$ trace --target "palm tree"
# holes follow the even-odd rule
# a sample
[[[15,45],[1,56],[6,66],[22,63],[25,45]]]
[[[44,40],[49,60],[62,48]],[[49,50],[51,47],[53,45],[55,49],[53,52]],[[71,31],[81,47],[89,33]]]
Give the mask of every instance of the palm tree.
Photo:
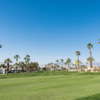
[[[18,64],[21,69],[22,67],[22,72],[24,72],[24,68],[25,66],[24,62],[19,62],[19,64]]]
[[[66,66],[68,64],[66,60],[65,64]],[[67,66],[66,67],[66,72],[67,70]]]
[[[31,70],[35,71],[34,63],[32,62],[30,62],[30,64]]]
[[[58,72],[58,68],[59,64],[58,66],[59,60],[56,60],[57,66],[57,70]]]
[[[51,72],[54,67],[53,65],[54,65],[52,61],[51,63],[49,63],[50,68]]]
[[[88,56],[87,61],[91,63],[92,62],[96,59],[89,57]],[[90,68],[91,68],[91,67],[90,66]]]
[[[16,59],[16,67],[15,74],[17,71],[18,63],[18,59],[20,59],[20,56],[18,54],[14,56],[14,59]]]
[[[26,65],[26,71],[30,72],[30,68],[29,63],[30,59],[30,55],[26,55],[26,57],[24,58]]]
[[[9,63],[12,63],[12,60],[11,62],[10,58],[7,59],[3,62],[7,64],[7,67],[6,74],[10,73],[9,72]]]
[[[76,61],[77,65],[83,63],[79,60]],[[78,71],[80,66],[78,67],[76,68],[78,68],[77,71]]]
[[[30,67],[31,67],[34,72],[36,68],[37,71],[39,71],[39,66],[38,62],[32,62],[30,63]]]
[[[89,50],[90,56],[90,60],[91,58],[90,63],[90,68],[92,68],[92,57],[91,48],[93,48],[93,46],[90,42],[87,46]]]
[[[48,63],[47,65],[49,70],[52,71],[53,65],[52,61],[51,63]]]
[[[68,64],[68,68],[70,68],[71,59],[69,57],[66,62]]]
[[[19,63],[15,63],[14,66],[16,66],[15,69],[15,74],[17,72],[18,64]]]
[[[63,61],[65,60],[61,59],[60,62],[61,60],[61,72],[63,69]]]
[[[34,62],[34,63],[36,67],[36,68],[38,72],[40,68],[38,62]]]
[[[79,56],[81,55],[80,52],[81,51],[76,51],[76,53],[75,53],[77,56],[78,67],[79,69]]]
[[[57,66],[58,68],[57,64],[55,64],[53,65],[54,71],[57,71]]]

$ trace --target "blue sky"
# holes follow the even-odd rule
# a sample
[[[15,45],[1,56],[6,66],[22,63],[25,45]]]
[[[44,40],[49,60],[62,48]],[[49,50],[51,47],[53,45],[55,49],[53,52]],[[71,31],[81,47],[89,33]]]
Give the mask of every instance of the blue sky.
[[[3,46],[3,47],[0,51],[0,61],[2,62],[7,58],[11,58],[14,62],[16,61],[12,58],[15,54],[19,54],[21,59],[20,60],[22,61],[26,54],[32,55],[31,56],[31,61],[36,61],[40,63],[41,64],[45,64],[49,62],[55,62],[56,59],[62,59],[66,60],[67,58],[71,58],[73,62],[74,61],[76,60],[75,51],[79,50],[81,53],[80,60],[84,62],[85,62],[86,58],[89,57],[89,51],[87,47],[87,43],[91,43],[95,46],[92,50],[93,56],[96,60],[96,63],[100,61],[100,45],[98,44],[98,40],[100,37],[100,1],[98,0],[0,0],[0,42]]]

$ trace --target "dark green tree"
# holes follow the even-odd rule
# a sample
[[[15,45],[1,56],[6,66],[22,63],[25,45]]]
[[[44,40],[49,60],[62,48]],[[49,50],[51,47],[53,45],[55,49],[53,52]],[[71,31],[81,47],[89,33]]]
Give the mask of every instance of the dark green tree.
[[[34,70],[39,71],[39,66],[38,62],[31,62],[30,65],[31,70],[36,71]]]

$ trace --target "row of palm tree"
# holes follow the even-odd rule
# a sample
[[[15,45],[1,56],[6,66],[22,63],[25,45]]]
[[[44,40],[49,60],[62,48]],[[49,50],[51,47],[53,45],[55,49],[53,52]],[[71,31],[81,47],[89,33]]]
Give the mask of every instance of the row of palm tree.
[[[30,72],[30,62],[29,64],[30,60],[30,55],[26,55],[25,59],[24,57],[25,63],[24,65],[24,62],[20,62],[18,63],[19,58],[20,60],[20,56],[18,54],[14,56],[14,58],[16,61],[15,65],[16,67],[15,73],[16,72],[17,72],[18,65],[19,66],[25,66],[25,68],[26,72]],[[58,71],[59,66],[59,62],[61,62],[61,70],[63,70],[63,68],[64,60],[62,59],[58,60],[56,60],[56,64],[50,63],[46,65],[46,69],[47,68],[49,67],[50,68],[48,69],[53,68]],[[91,69],[93,65],[92,62],[96,59],[92,58],[92,55],[91,48],[93,48],[93,46],[90,42],[88,45],[87,43],[87,46],[89,50],[90,57],[87,58],[87,61],[90,62],[90,67]],[[77,61],[76,59],[77,65],[77,70],[79,67],[81,62],[79,58],[80,54],[81,55],[80,51],[76,51],[75,54],[77,57]],[[9,63],[13,63],[12,62],[9,57],[8,59],[7,59],[4,61],[7,65],[7,74],[9,71]],[[65,61],[65,65],[68,65],[68,68],[70,68],[71,59],[69,58]],[[2,45],[0,45],[0,48],[2,48]],[[33,64],[31,61],[31,66]],[[100,45],[100,41],[99,39],[99,43]]]
[[[91,56],[87,58],[87,61],[90,62],[90,68],[92,68],[93,64],[92,66],[92,62],[96,59],[92,58],[91,48],[93,48],[93,46],[90,42],[87,46],[89,50],[90,55]],[[77,57],[77,61],[76,59],[77,64],[76,68],[77,67],[78,70],[79,68],[81,63],[82,63],[79,58],[80,54],[81,55],[80,51],[76,51],[75,54]],[[64,60],[62,59],[58,60],[56,60],[56,66],[59,65],[59,61],[61,64],[61,70],[63,70],[63,68]],[[71,59],[69,58],[65,61],[65,65],[68,65],[68,68],[70,68]],[[51,63],[48,64],[48,65],[49,66]],[[99,43],[100,45],[100,42]],[[47,68],[47,65],[46,66]],[[58,71],[58,68],[57,69]]]
[[[38,71],[39,67],[39,64],[36,62],[30,62],[29,64],[30,59],[30,55],[26,55],[25,59],[24,57],[25,62],[19,62],[17,61],[21,58],[20,57],[18,54],[14,56],[14,58],[16,61],[17,62],[13,65],[17,66],[15,68],[15,73],[17,73],[17,69],[18,67],[22,68],[22,71],[26,70],[24,71],[29,72],[30,72],[30,69],[34,69],[33,70],[37,69]],[[6,70],[7,68],[6,73],[8,74],[9,73],[9,69],[10,65],[9,64],[13,62],[9,59],[11,58],[8,58],[3,62],[7,64]]]
[[[29,63],[30,59],[30,55],[26,55],[25,59],[24,57],[25,63],[25,68],[26,72],[30,72],[30,67]],[[93,46],[90,42],[87,46],[89,50],[90,54],[90,57],[86,60],[90,62],[90,66],[92,69],[92,61],[94,61],[94,58],[92,58],[91,48],[93,48]],[[53,63],[49,63],[49,64],[45,66],[47,67],[48,65],[50,70],[51,67],[56,69],[58,71],[59,64],[59,60],[56,60],[56,64],[54,66]],[[75,54],[77,57],[77,67],[79,68],[81,62],[79,58],[80,54],[81,55],[80,51],[76,51]],[[16,68],[15,73],[17,72],[18,62],[18,61],[20,58],[20,56],[19,55],[15,55],[14,58],[15,60],[16,58],[16,63],[15,64]],[[7,63],[7,74],[9,71],[9,63],[13,63],[12,62],[9,58],[5,60],[5,63]],[[71,60],[72,59],[68,58],[65,63],[66,66],[67,64],[69,69],[70,67]],[[61,64],[61,70],[63,70],[63,68],[64,60],[62,59],[60,60]],[[23,65],[23,61],[22,63],[21,61],[19,65]]]
[[[68,68],[70,68],[71,59],[69,58],[68,58],[65,63],[66,66],[68,63]],[[63,69],[63,66],[64,62],[63,64],[64,60],[62,59],[60,60],[61,64],[61,69]],[[59,60],[56,60],[57,64],[59,63]]]

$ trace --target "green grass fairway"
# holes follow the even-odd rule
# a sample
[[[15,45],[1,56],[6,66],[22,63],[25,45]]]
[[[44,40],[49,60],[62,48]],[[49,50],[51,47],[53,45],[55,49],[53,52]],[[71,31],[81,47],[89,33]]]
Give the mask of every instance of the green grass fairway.
[[[100,73],[87,73],[67,72],[37,72],[33,73],[26,73],[14,74],[4,75],[0,75],[0,100],[100,100]]]

